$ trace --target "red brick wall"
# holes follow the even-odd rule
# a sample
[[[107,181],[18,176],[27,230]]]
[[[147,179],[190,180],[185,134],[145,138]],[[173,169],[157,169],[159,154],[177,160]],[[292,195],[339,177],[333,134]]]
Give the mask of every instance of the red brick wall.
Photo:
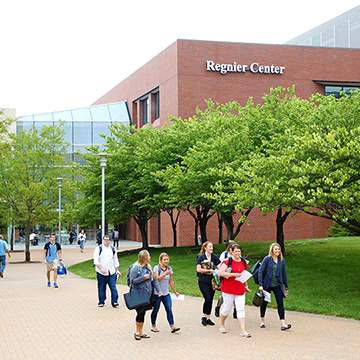
[[[160,118],[152,124],[158,128],[168,121],[168,114],[178,117],[186,118],[194,116],[196,107],[206,109],[205,99],[211,99],[216,102],[221,103],[237,101],[244,106],[250,96],[257,103],[261,102],[264,93],[268,93],[271,87],[286,87],[296,86],[296,96],[306,98],[317,92],[324,93],[324,87],[315,83],[313,80],[349,82],[360,82],[360,50],[356,49],[323,48],[280,45],[267,45],[178,40],[98,100],[92,105],[123,101],[127,100],[132,118],[135,124],[142,111],[134,105],[133,101],[159,87],[160,95]],[[285,239],[295,239],[325,237],[331,222],[304,214],[298,214],[285,222]],[[258,241],[263,240],[274,241],[276,237],[275,214],[269,214],[265,217],[255,210],[249,215],[250,225],[243,225],[238,238],[245,241]],[[285,66],[284,74],[262,74],[249,72],[223,74],[206,71],[206,60],[229,64],[233,63],[249,65],[254,62],[264,65]],[[193,245],[195,241],[193,217],[186,213],[182,213],[178,225],[178,245]],[[164,246],[172,245],[173,239],[170,220],[168,214],[160,214],[161,241]],[[158,240],[158,219],[151,219],[148,227],[150,244],[156,244]],[[215,215],[208,223],[208,239],[218,242],[217,219]],[[142,241],[136,223],[131,219],[128,231],[129,236],[134,240]],[[226,235],[225,228],[223,232],[224,239]]]

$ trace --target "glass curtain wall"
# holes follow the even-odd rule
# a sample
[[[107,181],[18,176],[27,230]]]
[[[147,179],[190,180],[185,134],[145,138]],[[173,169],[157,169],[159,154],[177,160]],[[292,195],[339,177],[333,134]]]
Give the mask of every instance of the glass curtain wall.
[[[82,156],[73,153],[79,149],[82,153],[86,152],[85,147],[96,145],[103,146],[105,141],[99,134],[104,134],[110,136],[109,126],[114,122],[120,122],[126,125],[131,125],[131,120],[127,104],[126,102],[116,103],[101,105],[85,108],[26,116],[21,117],[17,119],[17,133],[23,130],[27,132],[33,125],[39,129],[44,125],[56,125],[59,120],[65,121],[65,140],[70,144],[67,151],[66,162],[74,161],[82,164],[86,164]]]

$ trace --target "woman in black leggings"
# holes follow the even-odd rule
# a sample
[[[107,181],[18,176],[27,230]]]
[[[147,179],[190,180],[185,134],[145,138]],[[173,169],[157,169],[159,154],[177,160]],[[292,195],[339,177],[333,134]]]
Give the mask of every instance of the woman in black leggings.
[[[269,255],[265,257],[259,270],[259,291],[265,290],[270,293],[273,292],[275,296],[278,307],[278,313],[281,324],[281,330],[287,330],[291,328],[290,324],[286,325],[285,320],[285,314],[283,302],[283,298],[285,298],[288,293],[288,287],[285,263],[285,261],[282,254],[280,244],[274,243],[270,245]],[[265,329],[265,315],[267,304],[269,302],[264,301],[260,309],[260,314],[261,320],[260,327]],[[285,285],[285,291],[283,290]]]
[[[201,250],[197,259],[197,273],[199,278],[198,282],[200,290],[204,298],[203,311],[203,316],[201,320],[202,325],[216,325],[211,321],[210,317],[215,290],[213,290],[212,283],[213,274],[215,273],[215,268],[219,268],[220,264],[220,260],[217,256],[213,254],[213,244],[207,240],[202,246]]]

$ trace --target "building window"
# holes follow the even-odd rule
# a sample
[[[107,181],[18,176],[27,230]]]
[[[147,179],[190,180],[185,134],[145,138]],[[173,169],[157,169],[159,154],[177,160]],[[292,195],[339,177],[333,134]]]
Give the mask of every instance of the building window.
[[[334,95],[336,98],[340,98],[341,96],[341,92],[345,92],[346,94],[350,95],[350,91],[355,91],[359,89],[359,87],[355,87],[337,86],[325,86],[325,96]]]
[[[142,111],[143,125],[149,123],[149,98],[145,98],[147,99],[142,100]]]
[[[155,92],[157,93],[154,93],[154,110],[155,120],[159,118],[160,116],[160,99],[159,92]]]

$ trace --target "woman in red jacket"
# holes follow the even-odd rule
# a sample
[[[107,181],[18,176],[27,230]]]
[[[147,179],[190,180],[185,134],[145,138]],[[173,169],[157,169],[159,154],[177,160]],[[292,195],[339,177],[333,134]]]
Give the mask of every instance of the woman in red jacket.
[[[221,289],[224,303],[221,313],[220,333],[226,333],[224,322],[231,311],[234,301],[236,306],[237,318],[240,324],[241,331],[240,336],[248,338],[252,335],[245,330],[245,293],[250,291],[247,285],[247,282],[243,283],[235,279],[249,266],[241,257],[241,248],[239,244],[235,243],[232,247],[232,259],[230,268],[229,266],[229,259],[224,260],[220,268],[220,276],[224,278]]]

